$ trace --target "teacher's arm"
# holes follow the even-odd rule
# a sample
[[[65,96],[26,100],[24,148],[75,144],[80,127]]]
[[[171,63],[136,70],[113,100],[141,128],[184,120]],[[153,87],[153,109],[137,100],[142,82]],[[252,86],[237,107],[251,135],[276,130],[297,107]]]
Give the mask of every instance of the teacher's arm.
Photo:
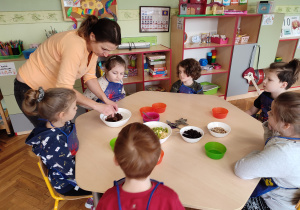
[[[91,92],[93,93],[104,102],[109,105],[112,105],[117,112],[118,108],[118,107],[116,103],[108,99],[100,86],[96,78],[92,78],[94,79],[90,79],[85,83]]]
[[[77,99],[77,104],[81,105],[82,106],[87,107],[91,109],[95,110],[107,116],[109,115],[113,115],[115,113],[115,109],[112,105],[106,104],[104,104],[98,103],[86,97],[82,94],[76,90],[74,88],[73,90],[75,91]]]

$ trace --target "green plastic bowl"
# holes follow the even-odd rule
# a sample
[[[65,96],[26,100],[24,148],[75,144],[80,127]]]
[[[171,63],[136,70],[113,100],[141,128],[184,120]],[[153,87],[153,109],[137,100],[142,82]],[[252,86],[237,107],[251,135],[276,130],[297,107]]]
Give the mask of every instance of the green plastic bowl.
[[[117,137],[112,139],[111,138],[110,145],[112,150],[114,151],[114,148]]]
[[[226,148],[224,145],[218,142],[209,142],[205,144],[205,147],[206,155],[212,159],[218,160],[219,159],[223,158],[224,155],[227,149]]]

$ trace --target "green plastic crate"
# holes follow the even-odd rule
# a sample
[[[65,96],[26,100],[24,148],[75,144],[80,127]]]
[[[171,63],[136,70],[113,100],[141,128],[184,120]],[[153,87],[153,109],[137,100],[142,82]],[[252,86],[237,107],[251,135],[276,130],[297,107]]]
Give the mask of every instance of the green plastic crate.
[[[202,82],[200,83],[204,90],[205,88],[203,87],[210,85],[216,86],[214,87],[213,87],[210,89],[206,91],[204,91],[202,92],[206,95],[212,95],[216,94],[218,90],[220,87],[221,86],[208,82]]]

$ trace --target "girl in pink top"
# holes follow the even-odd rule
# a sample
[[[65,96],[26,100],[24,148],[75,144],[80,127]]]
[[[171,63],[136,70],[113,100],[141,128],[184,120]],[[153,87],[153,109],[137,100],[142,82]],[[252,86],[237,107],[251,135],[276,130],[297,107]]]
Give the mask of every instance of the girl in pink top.
[[[77,104],[94,109],[101,113],[108,115],[113,114],[118,108],[116,103],[108,99],[100,87],[95,75],[97,59],[102,56],[107,57],[110,51],[115,50],[121,42],[121,34],[119,25],[114,21],[105,18],[99,19],[95,16],[89,15],[82,23],[78,30],[69,31],[58,33],[52,36],[39,46],[35,52],[31,54],[28,60],[20,68],[15,81],[15,94],[16,100],[21,110],[25,92],[30,89],[37,89],[41,87],[46,90],[50,88],[55,88],[62,87],[72,89],[77,79],[83,78],[86,85],[96,96],[104,101],[104,105],[87,98],[74,89],[76,96]],[[38,123],[38,117],[31,117],[26,115],[28,119],[32,122],[35,127]]]

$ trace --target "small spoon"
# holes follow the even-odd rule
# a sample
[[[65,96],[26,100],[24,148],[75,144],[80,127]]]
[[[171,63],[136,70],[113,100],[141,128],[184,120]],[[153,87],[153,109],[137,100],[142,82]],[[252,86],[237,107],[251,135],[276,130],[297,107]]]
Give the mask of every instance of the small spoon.
[[[143,113],[147,118],[152,119],[153,119],[153,118],[149,116],[144,112]]]

